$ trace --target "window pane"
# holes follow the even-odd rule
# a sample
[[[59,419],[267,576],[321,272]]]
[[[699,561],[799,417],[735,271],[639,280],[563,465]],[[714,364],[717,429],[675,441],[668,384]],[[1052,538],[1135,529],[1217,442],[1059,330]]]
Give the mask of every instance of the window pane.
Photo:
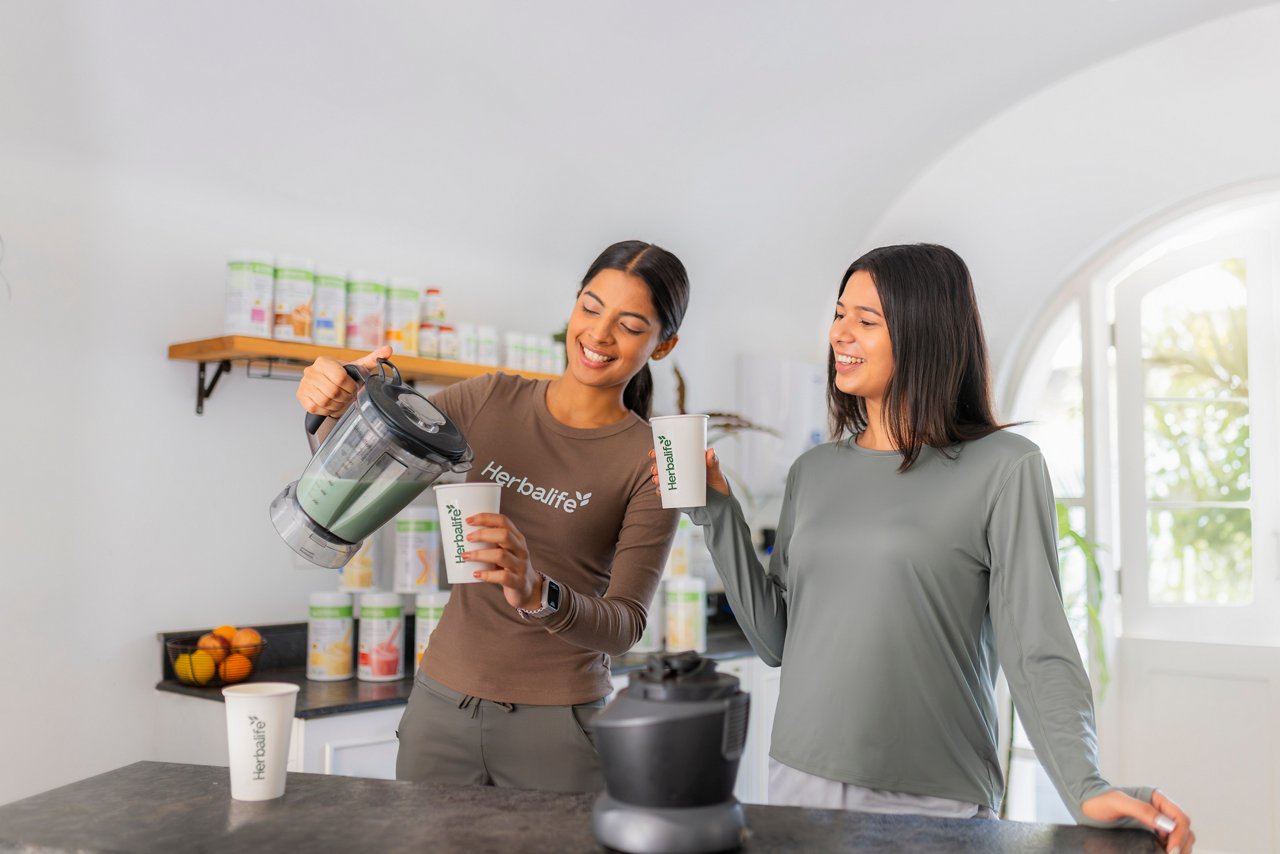
[[[1153,508],[1148,510],[1149,542],[1149,600],[1156,605],[1199,604],[1245,605],[1253,601],[1251,559],[1251,511],[1245,508],[1220,508],[1160,509]]]
[[[1146,397],[1243,398],[1248,394],[1246,303],[1243,262],[1235,259],[1190,271],[1148,293],[1142,300],[1141,313]]]
[[[1199,501],[1248,501],[1250,496],[1249,419],[1248,408],[1244,403],[1207,401],[1203,403],[1147,403],[1145,417],[1145,439],[1147,496],[1150,500]]]
[[[1072,304],[1050,328],[1032,358],[1023,378],[1015,420],[1026,421],[1015,430],[1028,437],[1041,448],[1051,475],[1054,492],[1057,497],[1077,498],[1084,496],[1084,439],[1082,361],[1082,341],[1077,307]]]
[[[1066,509],[1068,528],[1059,530],[1059,548],[1060,574],[1064,607],[1083,662],[1089,667],[1088,641],[1090,610],[1088,599],[1088,567],[1085,552],[1070,534],[1074,533],[1087,539],[1085,522],[1086,514],[1083,507],[1075,506]]]

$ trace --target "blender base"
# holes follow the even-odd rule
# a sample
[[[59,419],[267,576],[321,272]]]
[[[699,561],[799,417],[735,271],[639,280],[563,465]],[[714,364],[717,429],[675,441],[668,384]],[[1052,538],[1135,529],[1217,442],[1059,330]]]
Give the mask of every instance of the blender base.
[[[296,481],[287,486],[271,503],[270,513],[273,524],[281,537],[295,552],[317,566],[324,568],[342,568],[359,551],[361,544],[347,542],[336,537],[315,523],[296,500]]]
[[[596,800],[592,815],[592,830],[597,840],[607,848],[630,854],[705,854],[734,850],[742,846],[747,831],[742,805],[735,799],[719,804],[702,807],[670,808],[645,807],[624,803],[602,793]]]

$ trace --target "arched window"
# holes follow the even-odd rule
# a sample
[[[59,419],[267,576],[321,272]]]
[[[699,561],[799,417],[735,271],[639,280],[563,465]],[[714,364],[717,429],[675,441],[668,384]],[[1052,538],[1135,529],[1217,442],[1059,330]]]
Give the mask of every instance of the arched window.
[[[1045,450],[1059,500],[1068,507],[1073,529],[1102,544],[1108,576],[1093,598],[1120,608],[1111,630],[1124,636],[1244,644],[1280,644],[1280,385],[1280,193],[1263,193],[1178,214],[1119,245],[1070,283],[1031,334],[1018,370],[1008,374],[1007,417],[1030,422],[1023,430]],[[1085,594],[1087,580],[1064,549],[1064,593],[1069,601]]]
[[[1128,719],[1159,712],[1154,692],[1199,690],[1210,683],[1220,660],[1198,648],[1280,647],[1280,186],[1272,183],[1190,204],[1126,236],[1069,280],[1004,361],[1000,384],[1003,418],[1029,422],[1021,430],[1041,446],[1053,476],[1061,526],[1084,542],[1096,543],[1096,565],[1070,540],[1060,542],[1065,605],[1096,690],[1103,688],[1118,645],[1125,647],[1124,711],[1099,707],[1104,773],[1153,768],[1160,750],[1133,736],[1145,730]],[[1058,819],[1060,807],[1035,763],[1028,745],[1015,734],[1009,812],[1014,818]],[[1253,685],[1252,656],[1237,656],[1236,678]]]

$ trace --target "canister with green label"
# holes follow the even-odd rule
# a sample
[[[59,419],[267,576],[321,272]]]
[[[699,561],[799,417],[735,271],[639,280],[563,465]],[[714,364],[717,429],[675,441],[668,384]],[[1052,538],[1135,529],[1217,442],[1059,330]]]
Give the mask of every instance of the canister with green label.
[[[353,633],[353,609],[351,594],[337,591],[312,592],[310,599],[308,631],[308,653],[306,673],[308,679],[316,681],[338,681],[354,677]]]
[[[426,590],[438,590],[438,584],[441,543],[437,508],[415,504],[407,507],[393,519],[395,542],[394,575],[394,589],[401,593],[416,593]]]
[[[401,598],[399,594],[384,592],[364,593],[360,598],[359,643],[357,678],[363,681],[392,681],[403,678],[404,657],[403,652],[403,623]]]

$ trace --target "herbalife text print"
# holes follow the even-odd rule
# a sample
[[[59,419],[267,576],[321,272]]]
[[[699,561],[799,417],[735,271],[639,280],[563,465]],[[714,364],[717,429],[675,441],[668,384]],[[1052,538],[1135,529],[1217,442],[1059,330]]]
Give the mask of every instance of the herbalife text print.
[[[575,498],[568,498],[568,492],[554,488],[538,487],[523,477],[518,477],[503,470],[501,466],[490,460],[482,472],[482,476],[486,477],[505,488],[513,488],[521,495],[527,496],[550,507],[561,509],[568,513],[574,513],[578,508],[588,506],[592,492],[583,493],[574,491]]]
[[[253,770],[253,779],[260,781],[265,779],[266,729],[266,723],[255,716],[250,715],[248,720],[255,748]]]
[[[659,435],[658,437],[665,463],[664,469],[667,483],[667,490],[674,491],[679,488],[677,480],[676,471],[672,446],[672,441],[663,435]]]

